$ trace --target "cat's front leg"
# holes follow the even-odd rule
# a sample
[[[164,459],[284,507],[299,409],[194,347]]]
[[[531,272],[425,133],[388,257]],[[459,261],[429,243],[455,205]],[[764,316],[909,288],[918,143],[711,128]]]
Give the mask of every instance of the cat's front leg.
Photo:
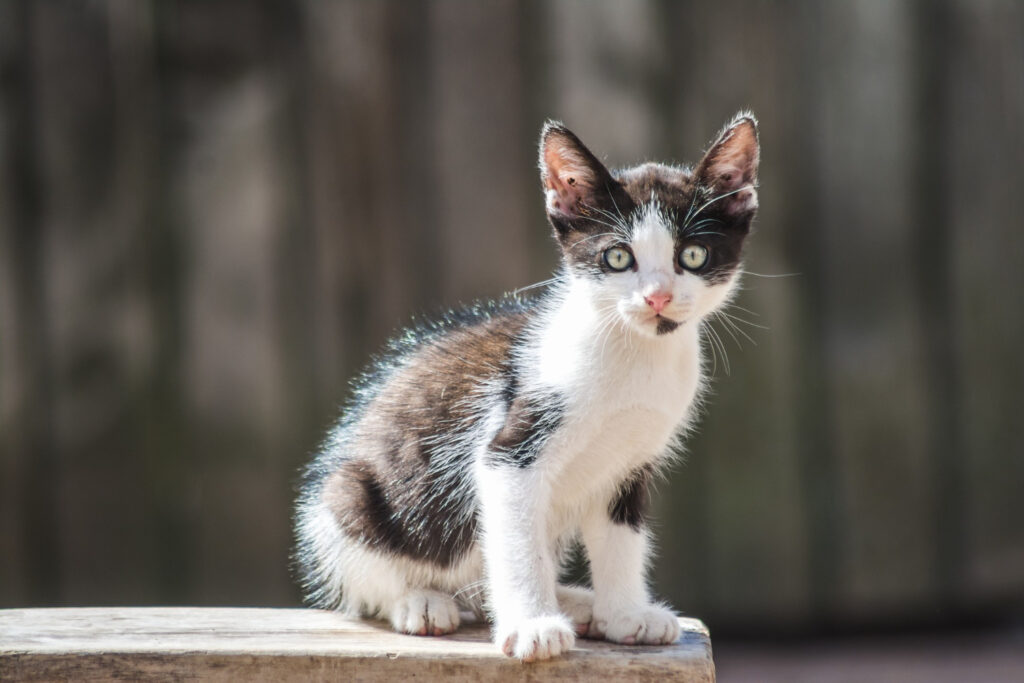
[[[646,569],[649,547],[647,532],[640,515],[617,516],[614,501],[608,506],[601,506],[589,514],[582,527],[582,534],[589,561],[594,589],[593,616],[587,636],[627,644],[667,644],[675,642],[679,638],[681,631],[676,614],[668,607],[651,602],[646,583]]]
[[[486,565],[489,601],[494,620],[494,641],[505,654],[527,661],[547,659],[568,651],[576,641],[571,622],[560,612],[556,596],[557,565],[547,526],[547,513],[550,503],[548,490],[541,473],[532,467],[482,464],[477,475],[480,499],[483,548]]]

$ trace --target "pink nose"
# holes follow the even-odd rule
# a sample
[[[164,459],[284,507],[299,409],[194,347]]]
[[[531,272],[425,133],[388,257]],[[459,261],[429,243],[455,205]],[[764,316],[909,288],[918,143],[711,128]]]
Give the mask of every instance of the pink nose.
[[[671,301],[672,297],[670,294],[664,293],[655,293],[645,297],[646,303],[653,309],[656,314],[660,314],[667,304]]]

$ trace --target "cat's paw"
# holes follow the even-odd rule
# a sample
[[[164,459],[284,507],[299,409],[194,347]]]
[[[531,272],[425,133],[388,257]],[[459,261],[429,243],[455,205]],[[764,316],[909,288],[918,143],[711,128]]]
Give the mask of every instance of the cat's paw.
[[[559,585],[556,590],[557,601],[560,611],[569,618],[577,635],[586,636],[593,617],[594,594],[592,590],[574,586]]]
[[[681,630],[676,614],[667,608],[654,605],[639,608],[614,610],[606,614],[597,613],[591,624],[589,635],[593,637],[602,637],[610,641],[626,644],[670,644],[678,640]]]
[[[575,636],[568,619],[561,615],[553,615],[525,619],[507,627],[496,628],[495,641],[506,655],[518,658],[525,662],[548,659],[562,654],[571,649],[575,642]]]
[[[402,597],[392,606],[389,616],[390,622],[396,631],[416,635],[433,635],[437,636],[453,632],[458,628],[460,622],[458,607],[452,597],[435,591],[421,590],[411,592]]]

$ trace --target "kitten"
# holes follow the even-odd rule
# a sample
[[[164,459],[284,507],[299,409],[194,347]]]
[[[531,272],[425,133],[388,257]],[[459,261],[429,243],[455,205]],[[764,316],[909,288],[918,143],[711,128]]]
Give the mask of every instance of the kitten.
[[[700,322],[730,299],[739,278],[741,249],[757,207],[756,182],[759,151],[755,119],[741,113],[723,131],[694,170],[651,163],[610,173],[570,130],[555,122],[544,125],[540,146],[540,167],[548,219],[561,250],[563,266],[548,291],[533,302],[514,297],[460,311],[400,336],[357,385],[354,397],[307,471],[297,509],[297,558],[308,600],[315,605],[386,618],[398,632],[425,635],[449,634],[459,626],[460,607],[490,612],[495,643],[507,654],[528,661],[564,654],[579,634],[624,643],[674,643],[681,632],[674,612],[652,601],[645,578],[650,542],[645,520],[648,484],[654,472],[672,458],[679,437],[690,424],[702,385]],[[563,560],[577,541],[586,550],[593,590],[558,584]]]

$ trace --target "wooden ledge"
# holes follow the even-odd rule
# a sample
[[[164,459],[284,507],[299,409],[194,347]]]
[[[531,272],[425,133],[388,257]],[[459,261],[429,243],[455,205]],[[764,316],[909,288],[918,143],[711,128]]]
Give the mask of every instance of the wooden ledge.
[[[422,637],[399,635],[379,623],[351,620],[332,612],[303,609],[215,608],[62,608],[0,610],[0,676],[3,680],[196,679],[220,681],[301,680],[369,681],[436,680],[457,681],[578,680],[711,682],[715,679],[709,632],[697,619],[681,619],[683,634],[676,645],[661,647],[627,646],[581,639],[565,658],[525,665],[504,656],[490,643],[486,625],[465,626],[450,637]]]

